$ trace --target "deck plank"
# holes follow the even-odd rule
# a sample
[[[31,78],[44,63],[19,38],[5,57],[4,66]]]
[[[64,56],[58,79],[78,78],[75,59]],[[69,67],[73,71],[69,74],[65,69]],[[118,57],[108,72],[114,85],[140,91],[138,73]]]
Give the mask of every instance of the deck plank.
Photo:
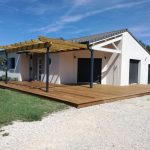
[[[137,85],[121,86],[101,85],[94,85],[94,88],[90,89],[88,85],[63,85],[49,84],[49,91],[47,94],[45,91],[45,83],[36,81],[30,82],[25,81],[21,82],[15,81],[14,82],[10,82],[7,84],[3,83],[5,82],[0,82],[0,87],[3,88],[7,88],[32,94],[63,102],[67,103],[79,108],[84,107],[85,107],[97,104],[101,104],[110,102],[118,100],[121,100],[134,97],[146,95],[150,95],[150,85]]]

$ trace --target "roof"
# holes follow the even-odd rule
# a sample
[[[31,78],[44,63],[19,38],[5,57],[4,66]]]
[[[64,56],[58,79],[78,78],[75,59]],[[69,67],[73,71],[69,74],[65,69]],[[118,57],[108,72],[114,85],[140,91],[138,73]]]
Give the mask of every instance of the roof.
[[[146,50],[149,55],[150,53],[142,43],[141,45],[141,42],[127,29],[119,29],[121,30],[117,30],[109,32],[102,33],[93,35],[86,36],[78,38],[75,38],[71,39],[71,41],[81,43],[86,43],[93,44],[91,43],[106,39],[107,38],[111,38],[111,37],[119,35],[125,32],[127,32],[140,44],[143,48],[144,49]]]
[[[118,35],[127,31],[129,30],[125,29],[122,29],[120,30],[119,30],[108,32],[97,34],[83,37],[79,38],[74,38],[70,40],[74,42],[83,43],[87,42],[91,43],[101,40],[114,36]]]
[[[76,43],[71,41],[67,41],[62,39],[46,38],[48,37],[39,36],[38,39],[22,42],[8,45],[4,46],[0,46],[0,49],[4,49],[7,53],[16,52],[20,52],[37,53],[46,53],[46,48],[49,47],[50,47],[50,52],[60,52],[67,51],[82,50],[87,49],[87,45],[83,44]]]

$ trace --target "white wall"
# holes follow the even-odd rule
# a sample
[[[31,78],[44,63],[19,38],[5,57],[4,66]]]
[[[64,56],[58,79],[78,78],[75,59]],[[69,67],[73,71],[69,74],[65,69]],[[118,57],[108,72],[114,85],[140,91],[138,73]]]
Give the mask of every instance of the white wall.
[[[101,72],[102,70],[101,83],[103,84],[107,84],[108,80],[107,82],[107,77],[108,77],[110,73],[109,74],[107,63],[109,60],[111,56],[111,53],[102,52],[98,51],[94,51],[94,58],[101,58],[102,60],[102,68]],[[76,72],[75,74],[76,84],[77,82],[77,70],[78,66],[77,61],[78,63],[78,58],[90,58],[90,52],[88,51],[77,51],[79,52],[74,52],[76,56],[76,63],[75,68]]]
[[[13,69],[9,69],[8,72],[8,77],[15,78],[19,79],[18,80],[18,81],[27,80],[28,80],[29,76],[29,71],[28,73],[29,69],[28,71],[29,67],[28,66],[28,56],[24,55],[22,55],[14,53],[8,53],[8,58],[15,58],[15,68]],[[5,72],[4,71],[0,71],[0,76],[5,75]]]
[[[119,53],[109,53],[110,55],[110,57],[109,57],[106,65],[106,69],[108,73],[107,72],[106,84],[115,85],[120,85],[121,79],[121,75],[120,77],[121,73],[121,54]],[[122,50],[122,41],[120,41],[117,46],[119,50],[123,51]]]
[[[12,58],[11,57],[15,58],[15,69],[9,69],[8,72],[8,77],[14,78],[18,78],[19,81],[23,81],[22,80],[20,72],[20,55],[18,55],[14,53],[9,53],[8,56],[8,58]],[[0,72],[0,76],[5,75],[5,73],[6,72],[2,71]]]
[[[148,82],[148,64],[150,64],[150,56],[136,40],[127,32],[126,31],[123,35],[123,40],[122,51],[121,70],[121,85],[128,85],[129,83],[129,63],[130,59],[136,59],[142,61],[140,62],[139,73],[139,83],[142,84],[147,84]]]
[[[69,83],[76,83],[76,75],[74,74],[75,72],[75,65],[76,67],[73,57],[73,52],[64,52],[62,53],[52,53],[50,54],[51,62],[49,76],[49,82],[51,83],[60,84],[64,83],[62,84]],[[45,63],[45,75],[42,76],[44,76],[44,80],[42,81],[46,82],[46,61]],[[46,54],[45,56],[45,61],[46,59]]]
[[[121,66],[120,68],[121,57],[120,54],[115,53],[111,55],[108,61],[106,67],[107,65],[107,73],[108,71],[106,81],[107,81],[106,84],[115,85],[120,85],[120,80],[121,80],[120,76],[121,68],[120,70]]]
[[[119,43],[118,48],[123,52],[120,54],[111,53],[96,51],[94,51],[94,57],[97,58],[102,58],[102,84],[121,85],[128,85],[129,83],[129,63],[130,59],[136,59],[141,60],[140,66],[139,79],[139,83],[142,84],[147,84],[148,80],[148,64],[150,64],[150,56],[136,41],[127,31],[123,35],[123,41]],[[59,53],[59,57],[60,59],[58,64],[59,71],[56,71],[58,74],[59,72],[60,82],[57,83],[64,83],[62,84],[69,83],[77,83],[77,74],[78,66],[77,61],[78,63],[78,58],[90,58],[90,54],[89,51],[78,51],[74,52],[69,52]]]
[[[50,54],[51,60],[50,70],[50,74],[49,79],[50,83],[60,84],[77,83],[77,78],[78,62],[78,58],[90,58],[90,53],[87,49],[86,51],[81,50],[83,51],[66,52],[58,53],[54,53]],[[111,53],[96,51],[94,51],[94,58],[101,58],[102,60],[102,75],[101,79],[102,79],[101,83],[104,84],[118,84],[119,80],[118,79],[119,62],[118,56],[115,55]],[[8,55],[8,57],[15,57],[16,64],[15,69],[11,70],[9,70],[9,74],[8,75],[12,77],[17,77],[19,81],[25,80],[29,80],[29,56],[25,55],[27,54],[18,55],[14,53]],[[46,82],[46,71],[42,76],[42,81]],[[5,74],[5,72],[0,72],[1,75],[1,73]],[[46,63],[45,66],[46,68]],[[114,70],[115,68],[115,72]]]
[[[77,74],[78,68],[78,58],[90,58],[90,53],[87,49],[86,51],[82,51],[70,52],[61,53],[60,56],[60,69],[61,83],[77,83],[77,76],[78,72]],[[101,58],[104,56],[99,54],[101,53],[96,52],[94,54],[94,58]],[[102,82],[105,82],[105,78],[104,79],[103,77]],[[105,62],[102,62],[102,66],[104,63]]]
[[[23,55],[20,55],[20,62],[17,62],[21,64],[20,67],[20,71],[21,77],[23,81],[29,80],[29,56],[25,54],[21,54]]]
[[[0,52],[0,58],[5,58],[5,53],[1,51]],[[0,67],[0,77],[4,75],[5,75],[5,73]]]
[[[60,63],[59,61],[60,67],[60,82],[65,84],[70,83],[77,83],[77,62],[75,58],[74,57],[74,52],[63,52],[65,53],[60,53]]]
[[[49,78],[49,82],[51,83],[60,84],[60,62],[59,64],[60,60],[60,53],[51,53],[50,56],[51,60],[51,64],[49,69],[50,69],[49,75],[50,73]],[[43,79],[43,82],[46,82],[46,60],[45,63],[45,74],[43,74],[43,78],[42,76]],[[46,54],[45,56],[45,61],[46,59]]]
[[[90,53],[88,50],[84,51],[83,50],[81,51],[67,52],[51,54],[52,63],[50,66],[50,83],[64,84],[73,83],[77,83],[77,78],[78,62],[78,58],[90,58]],[[118,56],[112,57],[112,53],[94,51],[94,58],[101,58],[102,60],[102,84],[114,84],[118,85],[120,82],[119,73],[117,73],[121,70],[119,68],[120,60]],[[43,80],[46,81],[46,80],[47,79]],[[114,70],[115,67],[115,72]]]
[[[94,58],[102,58],[102,75],[101,79],[102,79],[101,83],[103,84],[122,85],[128,85],[129,83],[129,63],[130,59],[136,59],[142,61],[140,62],[139,83],[142,84],[147,84],[148,80],[148,64],[150,64],[150,56],[135,40],[128,32],[124,32],[126,33],[123,33],[123,38],[122,42],[119,43],[118,48],[123,51],[122,52],[121,54],[114,54],[106,52],[96,51],[94,51]],[[50,83],[62,84],[73,83],[77,83],[78,58],[90,58],[90,52],[87,50],[82,51],[66,52],[58,53],[54,53],[50,54],[51,60],[50,71],[50,75],[49,77]],[[29,56],[25,55],[20,55],[13,53],[12,53],[7,56],[10,57],[15,57],[16,64],[15,69],[11,70],[9,70],[8,75],[9,76],[13,77],[17,77],[19,81],[26,80],[30,79],[29,78]],[[46,81],[46,71],[43,75],[43,81]],[[0,76],[6,72],[0,71]],[[45,66],[46,68],[46,63]]]

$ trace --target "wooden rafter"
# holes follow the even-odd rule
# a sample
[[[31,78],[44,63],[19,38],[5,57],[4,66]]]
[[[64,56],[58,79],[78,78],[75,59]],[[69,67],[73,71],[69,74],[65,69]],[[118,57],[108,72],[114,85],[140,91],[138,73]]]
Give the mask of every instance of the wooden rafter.
[[[87,49],[87,46],[82,44],[75,43],[70,41],[66,41],[61,39],[54,39],[41,36],[37,39],[36,39],[28,41],[12,44],[4,46],[0,46],[0,48],[6,50],[6,52],[10,53],[13,52],[19,52],[23,51],[33,53],[45,53],[47,47],[51,47],[50,50],[50,52],[54,52],[69,51],[76,50]]]
[[[81,48],[85,48],[85,45],[77,43],[70,41],[68,41],[60,39],[54,39],[41,36],[39,36],[39,40],[43,42],[52,42],[54,44],[63,45],[72,47],[72,46]]]

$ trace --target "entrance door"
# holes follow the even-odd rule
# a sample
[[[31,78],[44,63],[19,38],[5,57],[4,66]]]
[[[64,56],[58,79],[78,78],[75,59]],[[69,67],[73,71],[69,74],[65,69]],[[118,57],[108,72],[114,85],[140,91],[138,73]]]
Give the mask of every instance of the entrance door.
[[[79,58],[78,61],[78,82],[83,82],[81,83],[86,82],[90,82],[90,68],[91,70],[90,63],[90,58]],[[102,60],[98,58],[95,58],[94,61],[94,69],[93,78],[93,82],[101,83],[101,68]]]
[[[150,63],[148,66],[148,84],[150,84]]]
[[[129,77],[129,82],[130,84],[134,83],[138,83],[138,79],[139,69],[139,60],[136,60],[130,59],[130,64]]]
[[[43,68],[41,67],[43,67],[42,62],[42,58],[40,57],[38,57],[37,62],[37,80],[41,80],[42,78],[41,79],[42,73]]]

